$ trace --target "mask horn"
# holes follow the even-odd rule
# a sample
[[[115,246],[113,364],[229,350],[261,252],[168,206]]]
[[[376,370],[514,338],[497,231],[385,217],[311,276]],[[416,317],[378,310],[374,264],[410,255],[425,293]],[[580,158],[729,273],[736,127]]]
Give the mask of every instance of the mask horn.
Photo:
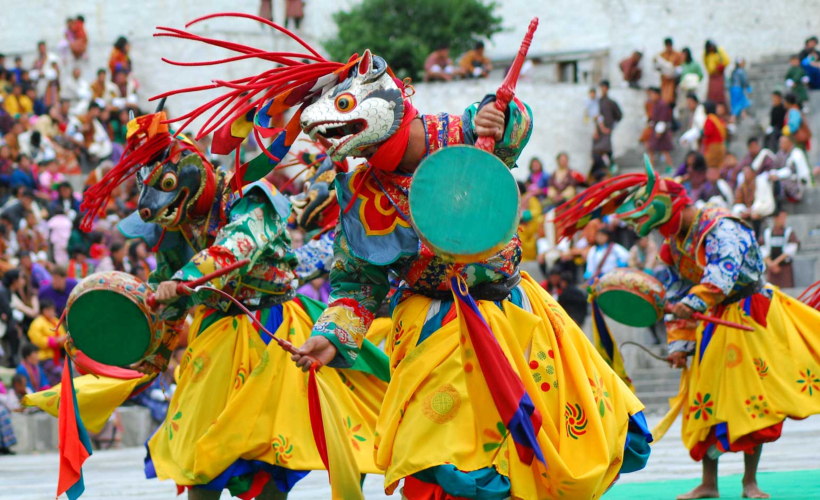
[[[657,179],[656,175],[651,163],[648,155],[644,153],[644,159],[647,176],[648,182],[647,180],[646,192],[651,193],[654,189],[655,184]]]
[[[162,111],[164,107],[167,97],[163,97],[160,101],[155,112],[156,113],[158,113]]]

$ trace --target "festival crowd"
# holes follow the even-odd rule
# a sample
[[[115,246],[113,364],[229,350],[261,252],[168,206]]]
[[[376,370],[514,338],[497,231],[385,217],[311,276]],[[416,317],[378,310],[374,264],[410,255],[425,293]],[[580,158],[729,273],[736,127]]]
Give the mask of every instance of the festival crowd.
[[[89,234],[80,230],[82,190],[98,181],[119,159],[125,144],[130,113],[143,114],[138,107],[140,87],[134,73],[128,39],[119,36],[113,44],[108,66],[86,75],[82,69],[88,43],[82,15],[67,20],[63,38],[53,52],[47,41],[38,41],[34,61],[0,53],[0,347],[0,365],[14,371],[10,383],[0,380],[0,454],[10,453],[15,441],[9,412],[37,411],[19,407],[22,397],[60,382],[66,332],[59,324],[69,295],[78,282],[94,272],[120,270],[145,281],[157,264],[151,250],[140,240],[127,241],[116,229],[117,222],[135,210],[139,191],[133,180],[119,188]],[[678,53],[671,39],[665,40],[665,49],[652,60],[661,73],[660,85],[649,87],[646,107],[647,127],[641,139],[658,169],[681,180],[696,203],[719,202],[753,224],[766,252],[770,281],[785,287],[794,282],[790,262],[799,244],[787,221],[783,204],[797,202],[815,181],[806,156],[812,138],[805,116],[809,91],[820,88],[820,58],[815,37],[810,38],[784,77],[784,91],[772,94],[771,122],[764,136],[749,138],[746,153],[741,159],[726,150],[736,122],[746,117],[750,89],[743,59],[737,58],[729,79],[728,99],[724,73],[732,64],[724,49],[708,41],[701,66],[688,47]],[[611,135],[623,115],[619,106],[609,95],[610,82],[604,81],[592,91],[584,111],[586,121],[594,123],[590,175],[572,169],[572,160],[567,153],[558,153],[550,170],[536,157],[529,164],[529,179],[521,184],[523,261],[536,261],[544,274],[543,286],[555,296],[573,319],[583,325],[588,310],[582,283],[624,265],[653,273],[658,244],[650,238],[640,238],[616,221],[589,224],[577,239],[556,244],[547,221],[551,210],[588,186],[616,173]],[[425,81],[486,77],[493,67],[480,42],[454,65],[447,46],[438,47],[425,62]],[[130,403],[148,407],[156,424],[164,419],[173,385],[163,386],[160,378]],[[121,417],[115,413],[109,426],[93,438],[97,446],[117,446],[122,436]],[[640,51],[619,64],[629,87],[641,88]],[[324,302],[330,291],[327,281],[321,277],[302,286],[298,292]],[[678,146],[689,149],[684,162],[676,169],[670,157],[677,138]],[[701,102],[695,90],[702,78],[709,78],[707,99]],[[216,164],[207,137],[196,144]],[[305,235],[292,228],[293,246],[301,246]],[[298,26],[301,12],[291,16]],[[251,139],[246,149],[257,148]]]

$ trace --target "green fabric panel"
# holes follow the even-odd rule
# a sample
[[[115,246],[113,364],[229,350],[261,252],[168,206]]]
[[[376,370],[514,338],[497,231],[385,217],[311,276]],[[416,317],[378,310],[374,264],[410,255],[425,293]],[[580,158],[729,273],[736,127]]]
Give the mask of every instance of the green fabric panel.
[[[301,294],[297,294],[297,297],[301,303],[303,308],[310,318],[312,323],[316,322],[327,307],[328,306],[324,303]]]
[[[365,339],[359,350],[359,354],[351,369],[367,373],[372,375],[385,382],[390,382],[390,371],[389,358],[383,351],[366,339]]]
[[[238,476],[234,476],[229,479],[226,486],[232,496],[235,497],[246,492],[251,488],[254,479],[255,473],[251,473]]]

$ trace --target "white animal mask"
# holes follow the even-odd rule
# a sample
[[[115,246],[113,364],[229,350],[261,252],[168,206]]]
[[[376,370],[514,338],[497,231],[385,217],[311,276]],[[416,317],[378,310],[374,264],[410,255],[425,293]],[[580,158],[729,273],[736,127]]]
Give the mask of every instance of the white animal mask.
[[[315,102],[304,109],[301,116],[300,123],[302,130],[310,136],[312,140],[326,140],[329,144],[326,152],[335,162],[347,156],[362,156],[364,150],[373,145],[382,143],[395,133],[401,123],[405,109],[402,91],[398,88],[387,68],[386,62],[381,57],[372,56],[368,49],[364,54],[357,68],[353,69],[347,78],[320,96]]]

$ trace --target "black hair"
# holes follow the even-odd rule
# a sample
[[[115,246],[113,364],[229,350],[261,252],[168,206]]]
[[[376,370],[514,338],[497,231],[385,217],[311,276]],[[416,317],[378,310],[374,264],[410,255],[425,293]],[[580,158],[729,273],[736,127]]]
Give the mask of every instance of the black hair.
[[[605,234],[609,237],[611,237],[611,232],[608,227],[604,226],[602,226],[595,232],[597,233],[601,233]]]
[[[781,98],[783,97],[782,93],[780,91],[776,90],[772,92],[773,97],[774,96],[777,96]]]
[[[476,42],[474,47],[476,50],[485,48],[485,45],[483,41],[479,41],[477,42]]]
[[[673,45],[673,39],[670,37],[668,37],[664,39],[664,45]]]
[[[693,92],[688,92],[685,98],[694,100],[694,102],[699,103],[699,99],[697,95]]]
[[[18,56],[20,55],[16,56],[15,57],[15,62],[20,61],[22,61],[22,56]]]
[[[660,94],[660,90],[659,88],[654,86],[650,86],[649,88],[648,86],[648,91]]]
[[[710,50],[716,51],[717,49],[716,45],[715,44],[712,40],[706,40],[705,45],[705,52],[709,54]]]
[[[97,101],[92,100],[89,104],[88,109],[88,111],[90,111],[95,108],[101,110],[102,108],[99,103],[95,102]]]
[[[110,250],[111,254],[115,253],[119,251],[123,248],[124,245],[120,242],[113,242],[111,245]]]
[[[790,60],[795,60],[793,59],[800,60],[800,55],[798,54],[793,54],[790,56]]]
[[[10,269],[3,275],[2,280],[3,285],[8,289],[10,288],[13,283],[19,279],[20,273],[19,269]]]
[[[22,250],[18,252],[16,256],[19,259],[17,260],[24,258],[24,257],[28,257],[31,258],[31,253],[27,251],[23,250]]]
[[[693,60],[691,53],[691,51],[688,47],[684,47],[681,52],[684,56],[684,62],[688,64],[692,62]]]
[[[97,75],[101,74],[105,74],[107,69],[101,68],[97,70]]]
[[[605,79],[604,79],[600,81],[600,86],[609,88],[610,87],[610,83],[609,80]]]
[[[444,42],[437,45],[437,49],[435,50],[440,50],[449,49],[450,47],[448,43]]]
[[[116,41],[114,45],[114,47],[123,52],[124,52],[125,48],[125,44],[126,46],[128,44],[128,40],[124,36],[120,36]]]
[[[793,105],[797,104],[797,99],[794,93],[787,93],[784,99],[787,104]]]
[[[40,301],[40,309],[42,310],[50,308],[55,308],[56,310],[56,305],[54,301],[50,299],[46,298]]]
[[[563,274],[562,273],[562,269],[558,266],[554,266],[548,270],[548,276],[559,275]]]
[[[77,14],[76,19],[82,22],[85,22],[84,16],[82,15],[78,15]]]
[[[561,280],[565,281],[568,283],[573,283],[574,281],[574,277],[572,273],[572,272],[565,270],[561,272],[560,277],[561,275]]]
[[[37,43],[38,48],[41,45],[46,45],[46,44],[45,40],[39,40]]]
[[[706,172],[707,168],[707,164],[704,156],[700,153],[695,152],[693,163],[691,166],[691,170],[697,172]]]
[[[751,136],[747,141],[747,146],[752,144],[753,143],[758,143],[759,145],[759,139],[755,136]]]
[[[27,343],[22,346],[21,351],[22,358],[24,359],[30,356],[30,355],[39,351],[38,347],[32,344],[28,343]],[[42,307],[42,302],[41,305]]]
[[[716,113],[716,106],[715,102],[710,100],[706,100],[703,104],[705,112],[708,114],[712,114]]]

